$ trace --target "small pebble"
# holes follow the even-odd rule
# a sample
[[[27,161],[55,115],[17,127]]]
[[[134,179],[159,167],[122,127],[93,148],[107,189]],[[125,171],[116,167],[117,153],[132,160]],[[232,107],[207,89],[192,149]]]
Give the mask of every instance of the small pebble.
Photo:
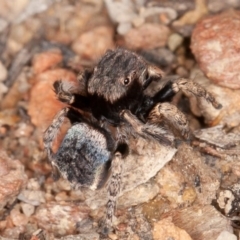
[[[117,240],[118,238],[119,237],[115,234],[113,233],[109,233],[111,234],[108,234],[108,237],[112,240]]]
[[[25,216],[26,215],[28,217],[29,217],[34,213],[35,209],[36,208],[32,205],[27,203],[23,203],[22,201],[21,206],[21,208]]]
[[[61,201],[65,201],[69,199],[69,197],[65,191],[59,193],[55,196],[55,200],[58,202]]]
[[[0,82],[4,81],[5,79],[6,81],[7,75],[8,73],[6,68],[0,60]]]
[[[105,53],[107,49],[111,49],[114,48],[113,36],[114,32],[112,27],[104,26],[99,26],[89,31],[85,32],[82,34],[73,42],[72,47],[73,51],[77,53],[81,57],[85,59],[92,60],[96,60]]]
[[[0,82],[0,99],[2,99],[3,95],[8,92],[8,88],[4,83]]]
[[[19,138],[22,137],[29,137],[32,133],[34,129],[33,130],[33,126],[26,123],[22,123],[24,122],[20,123],[18,128],[16,129],[15,134],[14,132],[15,137]]]
[[[153,239],[156,240],[174,239],[175,240],[193,240],[185,230],[178,227],[173,224],[170,216],[169,218],[165,218],[162,220],[158,222],[154,223],[154,228],[152,232],[153,234]]]
[[[28,190],[34,190],[37,191],[35,190],[40,190],[41,187],[39,182],[38,179],[34,178],[32,178],[28,180],[27,187]]]
[[[219,236],[218,236],[216,240],[237,240],[237,236],[232,233],[231,233],[227,231],[222,231]]]
[[[180,66],[176,69],[176,74],[180,76],[181,77],[187,78],[189,75],[189,73],[184,67]]]
[[[8,23],[5,19],[1,18],[0,19],[0,33],[4,31],[8,24]]]
[[[19,209],[15,209],[15,208],[11,210],[10,215],[12,221],[15,226],[23,226],[27,224],[29,220],[28,216],[24,215],[25,214],[20,213]]]
[[[132,28],[132,24],[129,22],[125,22],[121,23],[118,25],[117,30],[118,34],[123,35],[124,35]]]
[[[216,13],[230,8],[239,8],[240,6],[240,1],[238,0],[220,0],[222,1],[216,0],[208,0],[207,3],[208,8],[210,12]]]
[[[145,20],[145,19],[141,17],[137,17],[133,19],[132,22],[132,23],[135,28],[138,27],[139,27],[144,24]]]
[[[121,223],[117,225],[117,229],[120,231],[125,231],[127,228],[127,224],[125,223]]]
[[[42,203],[45,203],[45,193],[43,191],[37,190],[31,190],[23,189],[19,195],[18,194],[18,199],[26,203],[30,204],[34,206],[38,206]]]
[[[181,45],[183,41],[183,37],[179,34],[178,33],[174,33],[170,35],[168,39],[168,43],[167,44],[169,49],[173,52]]]
[[[128,48],[133,50],[137,50],[141,49],[141,50],[157,48],[158,47],[162,47],[166,45],[168,37],[170,33],[170,31],[168,27],[164,25],[157,24],[145,23],[138,28],[134,28],[127,32],[128,33],[124,36],[125,46]]]

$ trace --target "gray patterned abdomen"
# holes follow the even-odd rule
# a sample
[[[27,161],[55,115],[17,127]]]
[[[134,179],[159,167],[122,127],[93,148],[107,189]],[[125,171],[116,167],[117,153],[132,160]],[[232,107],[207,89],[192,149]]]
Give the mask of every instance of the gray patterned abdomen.
[[[109,149],[109,143],[107,142],[107,138],[103,132],[87,124],[83,123],[78,123],[80,124],[73,125],[68,131],[62,142],[60,147],[54,157],[56,165],[59,169],[64,178],[65,178],[73,185],[77,187],[83,186],[88,187],[95,189],[102,187],[106,181],[109,175],[109,171],[111,163],[111,155],[112,149]]]

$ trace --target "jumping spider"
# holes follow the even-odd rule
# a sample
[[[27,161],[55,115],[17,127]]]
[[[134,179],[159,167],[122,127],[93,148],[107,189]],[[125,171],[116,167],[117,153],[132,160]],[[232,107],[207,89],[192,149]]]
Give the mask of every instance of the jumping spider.
[[[169,122],[186,137],[189,131],[188,121],[184,114],[173,105],[167,102],[180,90],[187,95],[191,94],[198,98],[204,98],[217,109],[222,107],[216,102],[215,98],[202,87],[193,81],[182,78],[169,82],[153,96],[146,95],[144,91],[152,81],[159,81],[162,76],[161,70],[146,63],[139,55],[124,49],[118,49],[107,51],[92,71],[85,71],[79,78],[79,87],[75,87],[68,82],[60,80],[56,81],[53,86],[57,97],[61,102],[68,103],[68,107],[64,108],[56,115],[51,124],[44,133],[44,145],[56,176],[59,171],[74,187],[87,187],[94,190],[103,187],[108,181],[108,200],[106,208],[106,228],[111,227],[116,204],[116,200],[121,188],[121,172],[123,159],[129,154],[128,140],[130,135],[139,136],[169,145],[173,144],[174,136],[170,131],[160,127],[162,117]],[[53,142],[61,128],[65,118],[69,119],[72,125],[66,134],[58,150],[55,154],[52,149]]]

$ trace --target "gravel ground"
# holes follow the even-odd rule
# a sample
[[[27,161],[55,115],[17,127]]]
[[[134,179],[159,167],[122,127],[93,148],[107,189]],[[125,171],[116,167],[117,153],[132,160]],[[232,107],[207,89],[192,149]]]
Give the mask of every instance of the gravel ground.
[[[240,187],[239,183],[240,173],[240,54],[240,0],[194,0],[169,1],[157,0],[78,0],[20,0],[16,1],[0,0],[0,239],[42,240],[47,239],[79,239],[163,240],[167,239],[184,240],[239,240]],[[163,70],[165,74],[162,82],[150,85],[149,93],[155,91],[168,81],[180,77],[189,78],[205,87],[223,105],[222,109],[215,109],[208,103],[180,93],[174,97],[172,103],[185,113],[189,121],[192,134],[191,141],[180,140],[177,147],[168,147],[140,138],[130,140],[131,153],[124,164],[123,184],[114,221],[114,231],[105,236],[100,233],[104,216],[107,192],[105,188],[96,192],[85,188],[74,190],[64,178],[54,182],[52,175],[52,169],[43,148],[43,133],[51,122],[55,114],[66,105],[56,99],[52,85],[56,80],[63,79],[76,85],[79,72],[94,66],[107,49],[122,47],[136,52],[144,57],[147,61]],[[66,122],[54,144],[54,150],[56,151],[70,125]]]

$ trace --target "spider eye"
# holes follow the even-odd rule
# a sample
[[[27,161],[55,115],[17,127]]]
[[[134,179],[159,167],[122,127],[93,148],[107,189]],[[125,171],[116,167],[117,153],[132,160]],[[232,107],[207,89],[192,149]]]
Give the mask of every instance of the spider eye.
[[[125,84],[123,85],[128,85],[130,83],[130,79],[129,78],[125,78],[123,82]]]

